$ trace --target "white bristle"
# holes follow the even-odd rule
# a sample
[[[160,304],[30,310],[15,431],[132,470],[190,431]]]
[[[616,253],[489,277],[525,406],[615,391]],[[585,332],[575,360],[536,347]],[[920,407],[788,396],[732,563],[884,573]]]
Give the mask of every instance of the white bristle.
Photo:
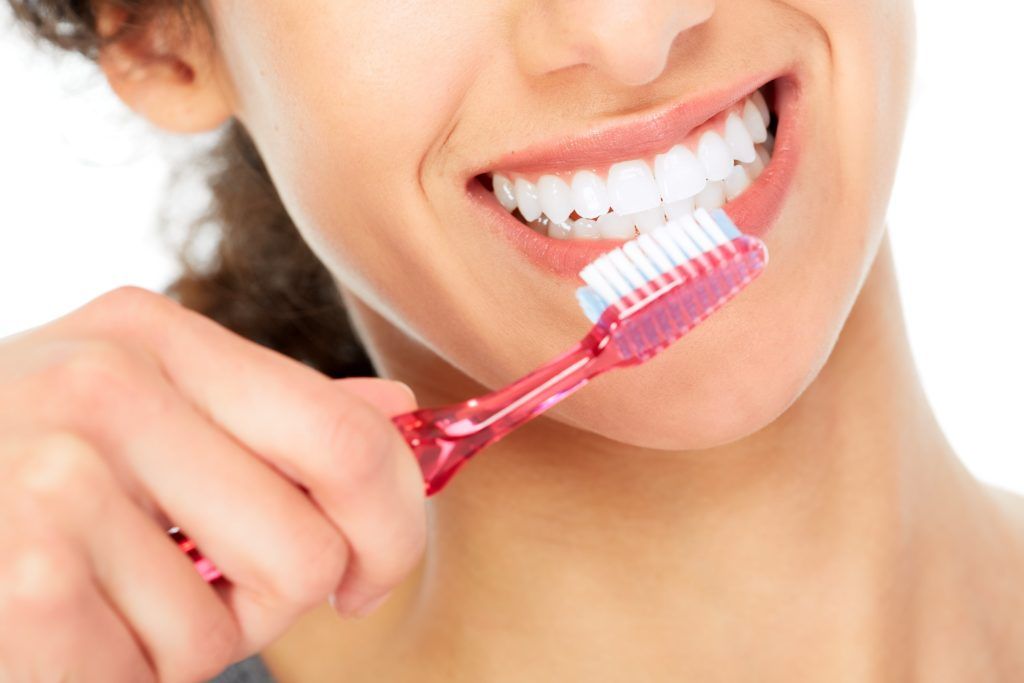
[[[700,209],[694,213],[694,218],[707,234],[712,238],[717,245],[728,245],[732,241],[727,237],[718,224],[705,209]]]
[[[695,242],[702,252],[706,253],[714,249],[715,245],[711,239],[701,228],[692,216],[687,216],[681,222],[681,227],[690,238]]]
[[[617,300],[619,297],[614,289],[605,280],[592,262],[582,270],[580,274],[581,278],[601,297],[609,304]]]
[[[667,235],[676,243],[689,259],[694,259],[700,257],[703,253],[703,249],[695,242],[690,238],[681,221],[675,221],[670,224],[671,229]]]
[[[645,285],[649,278],[644,275],[630,260],[621,249],[616,249],[608,254],[609,260],[630,284],[632,289],[636,289]]]
[[[658,268],[644,253],[636,241],[630,241],[622,246],[622,250],[630,259],[635,266],[643,275],[647,281],[655,279],[661,272]]]
[[[672,270],[674,266],[672,262],[665,252],[649,234],[643,234],[637,238],[636,242],[646,255],[662,273]]]
[[[580,271],[580,276],[587,285],[577,290],[577,298],[585,314],[593,321],[597,321],[608,307],[663,275],[681,267],[691,277],[698,277],[703,271],[693,263],[698,262],[706,268],[713,266],[705,254],[720,248],[736,253],[733,239],[742,235],[723,211],[717,210],[714,216],[704,209],[698,209],[693,215],[669,221],[665,224],[628,242],[596,259]]]
[[[618,299],[626,296],[634,289],[625,278],[616,268],[606,255],[597,259],[594,263],[598,271],[615,290],[618,294]]]
[[[691,258],[687,254],[686,255],[672,238],[668,229],[657,229],[650,234],[658,244],[667,254],[672,261],[674,265],[680,265]]]

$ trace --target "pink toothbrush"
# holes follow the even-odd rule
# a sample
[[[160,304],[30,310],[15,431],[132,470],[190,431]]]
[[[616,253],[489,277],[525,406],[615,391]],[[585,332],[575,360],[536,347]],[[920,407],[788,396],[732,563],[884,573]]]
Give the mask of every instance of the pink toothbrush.
[[[396,416],[392,419],[420,463],[428,496],[439,492],[464,463],[477,452],[553,406],[605,371],[642,363],[672,344],[725,304],[761,273],[768,261],[767,248],[761,240],[741,233],[722,210],[698,211],[691,217],[674,220],[599,257],[579,273],[587,285],[577,290],[577,297],[586,315],[595,323],[589,333],[571,349],[505,388],[465,402],[437,408],[427,408]],[[188,553],[205,579],[212,582],[222,576],[216,568],[177,527],[168,531],[184,552]]]

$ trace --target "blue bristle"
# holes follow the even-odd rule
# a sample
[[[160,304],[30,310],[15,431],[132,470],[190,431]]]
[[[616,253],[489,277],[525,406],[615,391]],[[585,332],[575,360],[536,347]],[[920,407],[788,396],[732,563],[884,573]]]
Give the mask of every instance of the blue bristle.
[[[731,240],[741,237],[741,233],[725,212],[721,209],[717,209],[709,213],[727,237]]]
[[[591,322],[596,322],[613,301],[608,301],[590,286],[584,286],[577,289],[576,297],[584,313]],[[609,262],[601,264],[596,262],[599,271],[609,266],[614,269],[613,275],[618,274],[617,277],[603,278],[612,290],[622,296],[628,295],[634,285],[622,277],[623,270]],[[721,208],[708,213],[729,241],[742,236],[741,232]],[[711,279],[711,281],[702,283],[695,289],[695,295],[702,299],[702,304],[707,305],[711,297],[718,298],[723,293],[719,291],[719,283]],[[690,249],[682,249],[676,245],[677,256],[673,257],[669,249],[659,250],[665,253],[661,258],[668,257],[668,262],[675,266],[681,250],[689,257],[697,255],[688,253]],[[664,268],[648,256],[651,262],[649,267],[664,273]],[[639,248],[632,252],[633,257],[642,252]],[[629,267],[629,263],[623,262],[622,266]],[[628,285],[629,289],[623,292],[623,287]],[[620,253],[617,257],[622,262]],[[690,311],[692,316],[696,311]]]
[[[576,289],[576,296],[583,311],[591,322],[596,322],[604,311],[610,304],[594,290],[588,286],[584,286]]]

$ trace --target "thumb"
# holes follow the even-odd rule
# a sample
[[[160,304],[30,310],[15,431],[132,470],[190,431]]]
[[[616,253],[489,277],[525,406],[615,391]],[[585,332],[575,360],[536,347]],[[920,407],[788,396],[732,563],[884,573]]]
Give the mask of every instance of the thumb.
[[[343,390],[369,403],[390,417],[417,409],[417,403],[414,393],[409,386],[401,382],[386,379],[366,377],[367,378],[345,378],[332,381]]]

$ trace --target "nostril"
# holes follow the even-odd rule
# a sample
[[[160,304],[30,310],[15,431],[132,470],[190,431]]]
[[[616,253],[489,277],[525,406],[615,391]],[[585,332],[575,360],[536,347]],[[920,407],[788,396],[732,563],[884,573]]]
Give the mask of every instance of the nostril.
[[[550,74],[577,66],[589,66],[606,77],[628,86],[641,86],[656,80],[665,70],[673,47],[682,35],[706,23],[715,13],[715,0],[630,0],[551,0],[547,2],[529,3],[515,19],[514,38],[517,57],[524,72],[531,76]]]
[[[603,14],[601,23],[593,27],[594,46],[599,49],[604,68],[617,80],[628,86],[641,86],[656,80],[667,68],[674,48],[687,34],[708,22],[715,12],[715,0],[682,3],[677,0],[650,0],[645,2],[616,3]]]

